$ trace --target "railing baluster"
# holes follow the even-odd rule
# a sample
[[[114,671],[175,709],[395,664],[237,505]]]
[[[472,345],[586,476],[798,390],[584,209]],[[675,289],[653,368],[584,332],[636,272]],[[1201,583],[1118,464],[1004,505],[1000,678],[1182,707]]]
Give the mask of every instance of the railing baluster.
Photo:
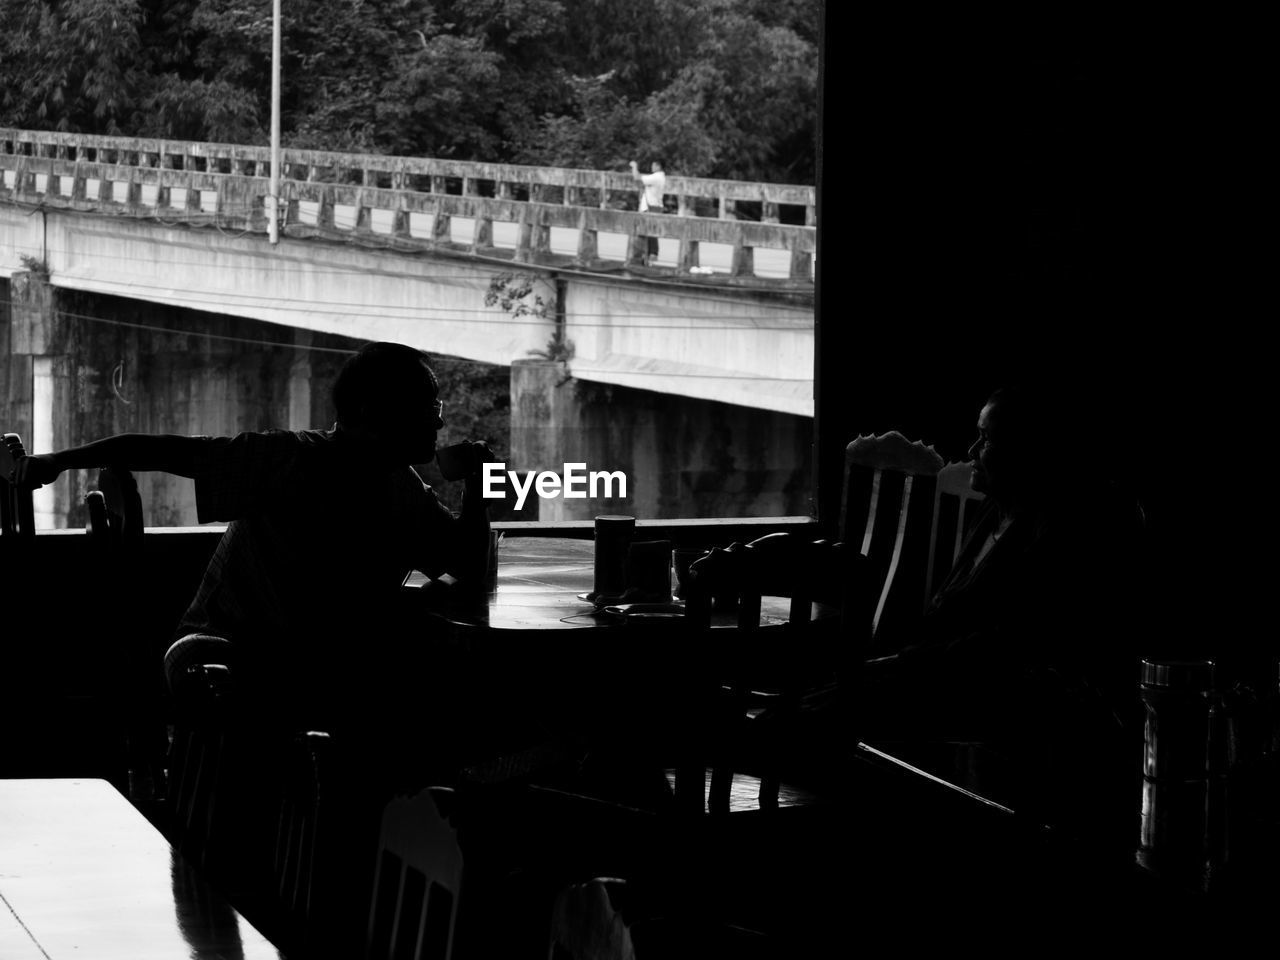
[[[678,216],[655,217],[610,208],[610,192],[634,198],[639,191],[631,176],[617,172],[547,169],[419,158],[369,156],[294,150],[284,152],[284,176],[303,176],[318,189],[296,194],[286,222],[302,224],[298,201],[317,202],[317,227],[332,232],[335,202],[355,205],[355,234],[379,233],[422,245],[450,242],[452,216],[473,218],[476,225],[467,245],[473,253],[493,256],[494,220],[518,220],[520,237],[514,257],[518,263],[548,260],[551,228],[579,230],[575,263],[598,264],[601,231],[629,236],[623,262],[634,266],[645,258],[649,234],[679,242],[678,270],[686,272],[700,266],[705,242],[731,247],[734,276],[753,276],[755,248],[786,249],[791,281],[812,282],[815,208],[812,188],[668,177],[666,192],[677,197]],[[86,210],[97,208],[129,213],[171,210],[175,218],[209,222],[201,195],[213,188],[220,222],[237,221],[260,233],[266,226],[259,189],[269,172],[269,152],[263,147],[23,131],[0,129],[0,167],[4,172],[7,197],[35,197],[47,205]],[[736,220],[735,204],[743,199],[760,203],[765,226]],[[414,214],[436,213],[428,236],[413,232]],[[700,203],[715,200],[721,220],[696,216]],[[462,199],[446,193],[450,178],[462,179]],[[804,226],[782,224],[782,217],[799,221],[801,210],[783,211],[782,206],[803,209]],[[482,179],[494,183],[493,198],[480,196]],[[174,189],[186,191],[173,208]],[[90,194],[91,180],[100,188]]]

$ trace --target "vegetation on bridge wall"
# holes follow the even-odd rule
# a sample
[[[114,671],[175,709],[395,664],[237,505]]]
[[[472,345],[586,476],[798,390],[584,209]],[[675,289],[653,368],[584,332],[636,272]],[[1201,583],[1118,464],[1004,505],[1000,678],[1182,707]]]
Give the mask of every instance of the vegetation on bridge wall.
[[[283,132],[286,145],[323,149],[625,170],[628,160],[664,159],[671,174],[813,184],[817,97],[817,33],[822,0],[307,0],[288,0],[283,5]],[[269,140],[271,0],[0,0],[0,126],[254,144]]]

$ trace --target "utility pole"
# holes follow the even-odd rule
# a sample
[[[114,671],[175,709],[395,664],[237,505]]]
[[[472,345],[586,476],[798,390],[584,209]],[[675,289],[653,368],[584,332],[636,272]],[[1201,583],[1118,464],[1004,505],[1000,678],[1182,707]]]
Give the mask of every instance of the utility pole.
[[[280,188],[280,133],[281,21],[281,0],[273,0],[272,59],[271,122],[271,175],[267,206],[269,241],[273,245],[279,243],[279,219],[278,215]]]

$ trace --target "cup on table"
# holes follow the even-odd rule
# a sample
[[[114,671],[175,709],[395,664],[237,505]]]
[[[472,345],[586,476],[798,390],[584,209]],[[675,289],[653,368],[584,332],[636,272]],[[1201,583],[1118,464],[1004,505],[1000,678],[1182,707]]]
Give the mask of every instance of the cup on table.
[[[438,467],[443,477],[449,481],[463,479],[476,468],[476,454],[472,443],[466,441],[439,448],[436,453],[436,459]]]
[[[692,563],[706,555],[706,551],[695,548],[686,548],[678,547],[672,550],[672,563],[676,584],[674,596],[680,599],[684,599]]]
[[[497,531],[490,530],[489,537],[485,585],[487,589],[492,591],[496,588],[497,582],[499,542],[502,535]]]
[[[672,549],[670,540],[631,542],[627,556],[627,595],[635,598],[637,602],[663,603],[672,600],[671,583]]]
[[[620,597],[627,588],[627,566],[628,552],[635,529],[635,517],[622,515],[605,515],[594,518],[594,586],[592,599]]]

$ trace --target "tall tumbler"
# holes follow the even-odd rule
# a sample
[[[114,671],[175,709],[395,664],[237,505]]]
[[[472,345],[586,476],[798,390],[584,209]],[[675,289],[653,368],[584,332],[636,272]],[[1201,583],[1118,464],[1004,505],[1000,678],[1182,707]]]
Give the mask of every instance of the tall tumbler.
[[[1145,707],[1141,831],[1138,859],[1143,866],[1181,886],[1205,891],[1228,856],[1226,792],[1225,715],[1215,687],[1214,661],[1142,661],[1140,693]]]
[[[627,516],[605,515],[596,517],[594,523],[594,582],[593,599],[612,598],[620,597],[627,587],[627,556],[635,528],[635,517]]]

